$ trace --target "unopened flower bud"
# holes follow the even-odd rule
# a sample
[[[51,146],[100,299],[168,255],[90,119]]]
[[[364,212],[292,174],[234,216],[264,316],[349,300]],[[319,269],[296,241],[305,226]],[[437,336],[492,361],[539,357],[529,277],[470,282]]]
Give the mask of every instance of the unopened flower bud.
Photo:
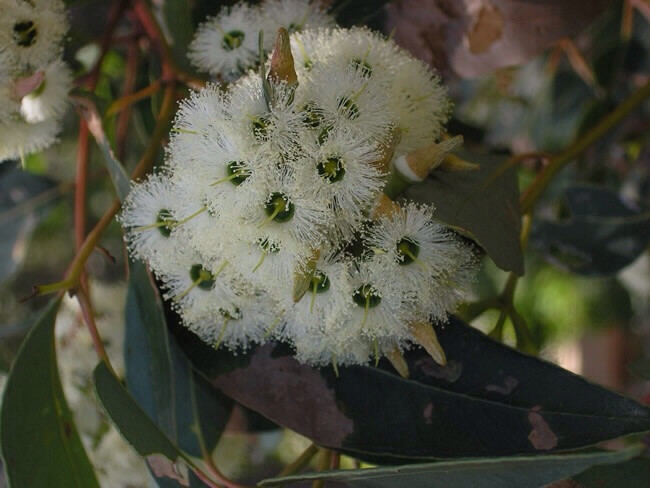
[[[441,366],[445,366],[447,362],[446,356],[444,351],[438,340],[436,333],[431,323],[427,322],[415,322],[410,324],[410,330],[416,342],[425,349],[434,361]]]
[[[391,364],[400,375],[404,378],[409,378],[409,373],[408,366],[405,360],[400,351],[397,347],[395,347],[385,353],[385,357],[389,360]]]
[[[271,59],[271,64],[268,76],[269,82],[285,82],[290,86],[298,84],[297,75],[294,66],[294,59],[291,51],[290,44],[289,33],[285,28],[281,27],[278,31],[278,33]]]
[[[463,140],[462,136],[455,136],[439,143],[435,143],[425,147],[416,150],[404,156],[401,156],[395,160],[394,167],[403,178],[413,183],[424,181],[430,172],[440,166],[443,161],[446,154],[452,151],[461,145]]]

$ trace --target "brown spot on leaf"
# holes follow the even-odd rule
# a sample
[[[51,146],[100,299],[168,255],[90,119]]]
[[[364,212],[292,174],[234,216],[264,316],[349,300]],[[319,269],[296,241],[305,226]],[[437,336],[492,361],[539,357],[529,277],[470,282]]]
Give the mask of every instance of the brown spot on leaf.
[[[189,486],[189,478],[186,465],[184,464],[180,465],[172,462],[165,456],[161,454],[153,454],[146,457],[146,460],[155,476],[160,478],[165,477],[173,479],[179,482],[183,486]]]
[[[469,49],[472,54],[479,54],[488,51],[493,44],[501,39],[503,34],[503,30],[504,18],[500,10],[490,3],[486,2],[479,11],[475,21],[467,35],[469,45]]]
[[[557,445],[558,439],[540,413],[541,407],[537,406],[532,408],[528,415],[528,419],[532,427],[532,430],[528,437],[528,438],[535,449],[542,450],[547,450],[555,448]]]
[[[445,366],[441,366],[435,363],[429,356],[416,360],[414,365],[420,372],[426,375],[452,383],[459,379],[463,370],[462,362],[455,360],[449,360]]]
[[[212,384],[243,405],[256,411],[279,424],[298,432],[323,446],[340,446],[345,438],[354,431],[354,425],[337,404],[335,393],[317,370],[301,364],[293,358],[288,356],[272,357],[273,344],[256,349],[248,366],[227,373],[213,379]]]
[[[432,403],[428,403],[425,407],[423,411],[423,415],[425,424],[430,425],[432,422],[433,405]]]
[[[504,386],[491,384],[486,386],[485,390],[489,392],[494,392],[499,393],[503,395],[509,395],[516,387],[519,383],[517,379],[511,376],[507,376],[504,380],[503,385]]]

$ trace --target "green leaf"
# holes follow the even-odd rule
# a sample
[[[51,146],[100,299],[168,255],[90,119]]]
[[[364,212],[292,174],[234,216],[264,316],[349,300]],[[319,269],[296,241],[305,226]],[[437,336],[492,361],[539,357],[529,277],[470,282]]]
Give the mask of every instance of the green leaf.
[[[502,171],[503,158],[493,155],[459,154],[463,159],[480,164],[480,168],[474,171],[452,172],[434,171],[425,182],[410,187],[404,194],[406,198],[419,202],[433,204],[436,208],[434,218],[467,236],[479,244],[496,264],[502,269],[522,275],[524,271],[523,257],[519,237],[521,225],[519,210],[519,193],[515,167],[508,168]]]
[[[18,168],[12,169],[8,167],[0,170],[0,227],[3,231],[0,235],[0,283],[12,276],[25,256],[27,240],[37,225],[47,214],[49,207],[44,205],[57,196],[55,184],[49,179],[23,171]]]
[[[531,234],[531,242],[534,247],[544,254],[547,260],[562,268],[581,275],[590,276],[609,275],[615,273],[635,260],[646,248],[650,242],[650,209],[639,209],[624,201],[614,192],[600,187],[589,185],[575,185],[566,190],[565,195],[567,206],[571,216],[568,221],[558,222],[547,220],[536,221]]]
[[[99,486],[92,467],[84,449],[73,421],[73,416],[67,404],[58,373],[54,337],[54,326],[60,298],[51,303],[22,344],[6,384],[0,416],[0,442],[5,471],[12,487],[39,487],[52,486],[90,488]]]
[[[124,200],[129,192],[129,188],[130,180],[122,165],[116,158],[110,145],[109,140],[103,128],[102,121],[96,106],[89,96],[79,96],[72,97],[79,111],[84,118],[87,124],[89,129],[101,151],[105,165],[109,173],[119,199]]]
[[[594,467],[574,477],[574,481],[577,482],[580,488],[647,488],[650,477],[650,459],[646,458],[636,458],[623,463]]]
[[[296,362],[289,347],[270,344],[236,356],[195,343],[186,343],[194,364],[209,377],[214,386],[238,402],[270,419],[307,437],[317,444],[381,464],[455,457],[485,457],[546,453],[583,447],[626,434],[650,430],[650,410],[634,401],[588,382],[582,378],[547,362],[523,354],[493,340],[452,317],[447,325],[437,329],[438,338],[448,358],[447,366],[439,366],[421,349],[414,349],[405,354],[410,374],[409,380],[398,376],[387,362],[380,362],[380,368],[356,366],[340,368],[338,376],[331,367],[316,369]]]
[[[129,394],[125,388],[109,369],[106,363],[102,361],[98,364],[93,373],[96,392],[106,412],[122,435],[140,455],[146,458],[153,472],[159,477],[168,477],[178,480],[182,485],[188,486],[188,476],[178,468],[177,462],[185,458],[182,453],[165,434],[163,434]]]
[[[184,451],[196,457],[202,457],[213,450],[230,416],[232,401],[212,388],[210,384],[192,368],[191,364],[177,343],[175,337],[168,332],[162,302],[144,265],[140,262],[131,262],[126,312],[125,351],[126,385],[137,402],[161,430]]]
[[[351,487],[396,488],[404,487],[413,488],[459,488],[463,487],[480,488],[537,488],[571,476],[595,465],[610,464],[628,460],[640,453],[642,449],[637,446],[620,451],[564,455],[509,458],[474,459],[383,468],[342,471],[331,471],[263,480],[258,486],[276,486],[303,481],[317,480],[340,481]],[[630,486],[626,484],[617,486]]]
[[[391,0],[336,0],[329,9],[330,13],[335,16],[337,24],[346,27],[350,27],[354,25],[370,24],[378,20],[384,14],[385,6]]]
[[[191,3],[186,1],[170,0],[163,0],[162,5],[162,14],[169,36],[169,41],[176,63],[185,69],[192,69],[187,56],[187,49],[194,36],[194,28],[192,24]]]

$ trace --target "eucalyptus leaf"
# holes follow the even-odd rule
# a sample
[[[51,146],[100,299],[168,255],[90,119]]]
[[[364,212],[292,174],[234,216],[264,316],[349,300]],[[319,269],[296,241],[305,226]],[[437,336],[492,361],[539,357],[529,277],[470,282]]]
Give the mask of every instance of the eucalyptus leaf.
[[[461,158],[480,165],[479,170],[460,172],[433,171],[426,181],[412,186],[403,194],[407,199],[435,205],[434,218],[472,239],[480,245],[497,266],[506,271],[513,271],[520,275],[524,273],[523,255],[520,244],[521,219],[519,213],[519,193],[515,167],[503,169],[504,158],[488,154],[471,154],[459,152]]]
[[[405,355],[411,378],[406,380],[393,372],[387,362],[379,368],[362,366],[340,367],[338,374],[330,367],[316,369],[295,361],[288,346],[268,344],[238,356],[195,343],[185,343],[196,366],[208,376],[215,387],[245,406],[325,447],[336,449],[378,463],[402,463],[428,459],[536,454],[579,448],[626,434],[650,430],[650,410],[634,401],[588,382],[582,378],[547,362],[523,354],[493,340],[454,318],[436,332],[448,359],[447,366],[438,366],[421,348],[410,351]]]
[[[370,469],[330,471],[263,480],[258,486],[280,486],[303,481],[322,480],[342,482],[349,487],[370,488],[430,488],[458,488],[462,487],[481,488],[537,488],[574,475],[596,465],[608,465],[628,460],[636,456],[643,450],[639,447],[634,447],[619,451],[545,456],[475,459]]]
[[[161,300],[145,267],[141,262],[131,262],[126,311],[125,350],[126,380],[127,387],[139,405],[162,431],[184,451],[196,457],[203,457],[213,450],[230,415],[232,401],[212,388],[205,379],[194,371],[190,362],[178,346],[175,337],[168,333],[166,320]]]
[[[139,454],[147,459],[148,464],[157,477],[166,477],[177,480],[182,486],[189,486],[189,474],[181,468],[184,457],[182,453],[165,434],[161,432],[153,422],[129,394],[119,380],[111,371],[104,361],[98,364],[93,373],[94,382],[97,395],[106,412],[118,430]]]
[[[2,231],[0,235],[0,282],[4,281],[13,275],[19,265],[24,258],[26,251],[27,241],[31,233],[42,219],[46,216],[49,209],[48,203],[57,195],[55,184],[49,179],[29,173],[18,168],[7,167],[0,170],[0,227]]]
[[[192,40],[195,30],[192,24],[191,6],[190,2],[174,0],[163,0],[160,7],[165,26],[167,27],[168,38],[173,54],[175,62],[184,69],[191,69],[187,53],[188,46]]]
[[[647,488],[650,481],[650,460],[646,457],[640,457],[621,463],[598,466],[592,468],[574,477],[573,480],[578,483],[580,488]]]
[[[5,472],[12,487],[33,487],[58,486],[86,488],[99,487],[95,474],[82,444],[64,395],[58,371],[54,338],[54,327],[60,299],[51,303],[25,339],[15,360],[5,388],[0,417],[0,442]]]
[[[613,274],[634,261],[647,247],[650,242],[650,209],[637,208],[621,199],[616,193],[601,187],[590,185],[575,185],[566,190],[565,195],[567,206],[571,216],[567,221],[540,220],[535,223],[531,236],[531,243],[538,250],[552,263],[562,268],[581,275],[590,276],[599,276]]]

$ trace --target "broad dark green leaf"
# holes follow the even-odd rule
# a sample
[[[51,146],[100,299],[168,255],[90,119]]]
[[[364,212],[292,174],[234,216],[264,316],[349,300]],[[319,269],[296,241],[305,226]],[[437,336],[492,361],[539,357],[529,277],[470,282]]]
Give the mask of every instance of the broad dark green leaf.
[[[473,171],[449,173],[435,170],[425,182],[413,186],[406,191],[404,197],[415,201],[432,204],[436,207],[434,218],[466,235],[479,244],[496,264],[502,269],[522,274],[524,270],[523,257],[519,237],[521,223],[519,212],[519,194],[515,168],[509,168],[504,171],[498,171],[505,158],[491,155],[460,154],[463,159],[480,164],[480,169]]]
[[[188,476],[179,469],[177,463],[184,458],[182,453],[172,442],[152,421],[129,394],[120,381],[109,369],[104,361],[98,364],[93,373],[94,382],[97,395],[106,412],[122,435],[140,455],[146,458],[151,469],[157,477],[166,477],[177,480],[182,486],[189,486]]]
[[[480,332],[453,318],[436,332],[448,358],[448,366],[440,367],[419,348],[405,355],[412,379],[404,379],[392,372],[389,366],[382,368],[354,366],[340,369],[338,377],[331,368],[315,369],[298,363],[285,346],[268,345],[234,357],[227,352],[214,350],[195,342],[186,342],[195,365],[209,377],[213,385],[242,404],[322,445],[381,463],[456,457],[474,457],[545,453],[582,447],[630,433],[650,430],[650,410],[632,400],[590,383],[580,377],[547,362],[525,355],[492,340]]]
[[[650,460],[646,456],[641,458],[633,459],[623,463],[594,467],[574,477],[573,480],[579,485],[575,488],[647,488],[650,483]]]
[[[465,488],[537,488],[574,475],[596,465],[619,463],[638,455],[642,450],[639,446],[620,451],[548,456],[475,459],[370,469],[334,471],[263,480],[259,486],[280,486],[302,481],[320,480],[339,481],[350,487],[369,488]]]
[[[204,450],[212,452],[230,415],[232,401],[213,389],[205,379],[194,371],[188,359],[178,346],[175,338],[169,334],[161,300],[144,265],[138,261],[130,264],[130,275],[126,311],[125,354],[127,387],[137,402],[161,430],[184,451],[196,457],[202,457]]]
[[[650,209],[639,209],[624,201],[615,193],[604,188],[588,185],[576,185],[567,189],[565,195],[567,206],[571,216],[568,221],[560,222],[548,220],[537,221],[531,235],[531,242],[550,262],[575,273],[588,276],[606,275],[615,273],[636,259],[646,248],[650,242]]]
[[[41,487],[52,486],[90,488],[99,486],[92,467],[81,442],[63,392],[57,365],[54,337],[54,326],[60,298],[51,304],[35,325],[25,340],[14,363],[5,388],[0,417],[1,446],[5,472],[12,487]]]
[[[38,223],[46,216],[48,207],[43,205],[48,203],[57,195],[55,185],[51,180],[14,168],[6,167],[0,173],[0,227],[2,231],[0,235],[0,282],[4,281],[14,273],[25,255],[27,240]]]

